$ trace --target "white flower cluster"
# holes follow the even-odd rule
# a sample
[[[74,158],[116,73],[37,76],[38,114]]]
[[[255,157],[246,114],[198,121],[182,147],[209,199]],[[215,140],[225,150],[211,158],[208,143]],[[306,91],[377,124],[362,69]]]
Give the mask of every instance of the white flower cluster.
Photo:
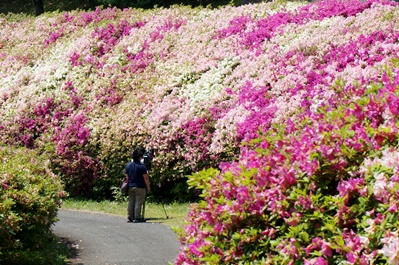
[[[389,232],[385,237],[381,239],[381,242],[385,244],[384,245],[382,249],[377,252],[381,254],[382,254],[388,258],[389,260],[389,264],[392,265],[398,265],[399,263],[399,240],[397,231],[393,232]]]
[[[364,165],[360,168],[362,172],[366,172],[374,166],[376,165],[380,165],[386,168],[387,169],[392,169],[394,174],[398,174],[399,158],[399,150],[398,150],[394,148],[387,148],[382,151],[381,158],[375,157],[377,158],[366,158],[364,162]]]
[[[396,184],[396,182],[392,181],[390,176],[398,176],[399,156],[399,151],[394,148],[388,148],[382,151],[381,158],[366,158],[362,167],[360,167],[360,172],[372,174],[374,178],[373,190],[373,194],[375,198],[385,203],[389,203],[391,196],[391,192]]]
[[[231,72],[234,67],[238,64],[238,58],[226,58],[221,61],[217,67],[211,68],[206,72],[200,76],[197,80],[193,82],[193,74],[191,73],[185,74],[181,76],[181,83],[183,84],[182,88],[180,92],[180,97],[189,99],[191,104],[191,108],[195,108],[199,105],[205,102],[211,101],[211,99],[216,97],[225,87],[223,83],[225,78],[227,74]]]

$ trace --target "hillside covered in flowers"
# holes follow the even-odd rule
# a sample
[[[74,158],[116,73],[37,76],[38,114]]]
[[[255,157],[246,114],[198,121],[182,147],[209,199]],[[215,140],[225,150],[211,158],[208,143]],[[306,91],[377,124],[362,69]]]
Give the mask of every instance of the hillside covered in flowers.
[[[156,154],[151,175],[153,184],[188,178],[189,186],[201,192],[202,202],[192,205],[185,227],[178,231],[183,246],[175,264],[399,264],[398,208],[399,198],[399,161],[398,140],[399,108],[399,4],[390,0],[327,0],[312,2],[276,2],[212,9],[176,6],[168,9],[138,10],[99,9],[89,12],[50,13],[36,18],[12,19],[0,16],[0,141],[8,145],[21,145],[49,155],[53,172],[62,176],[68,191],[77,195],[106,193],[110,186],[119,184],[121,170],[128,160],[132,149],[139,144],[154,149]]]

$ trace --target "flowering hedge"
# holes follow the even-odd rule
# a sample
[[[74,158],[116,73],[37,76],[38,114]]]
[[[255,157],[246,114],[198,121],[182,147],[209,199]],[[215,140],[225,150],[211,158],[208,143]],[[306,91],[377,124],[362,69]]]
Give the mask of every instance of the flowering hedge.
[[[242,264],[255,263],[278,264],[364,264],[368,262],[397,264],[396,165],[397,144],[399,31],[397,18],[399,11],[397,3],[389,0],[326,0],[312,3],[274,2],[216,9],[194,9],[178,6],[169,9],[139,10],[98,9],[91,12],[52,13],[36,18],[19,20],[1,19],[0,56],[2,78],[0,84],[0,139],[8,144],[20,144],[41,150],[51,157],[53,171],[62,174],[68,190],[82,194],[100,193],[116,183],[133,147],[140,143],[157,151],[152,174],[153,182],[173,181],[193,172],[188,184],[202,192],[203,201],[192,208],[187,225],[179,232],[183,247],[176,264]]]
[[[259,28],[249,33],[243,30],[251,27],[241,25],[251,20],[246,17],[237,18],[227,29],[221,31],[220,37],[239,35],[241,45],[247,46],[250,42],[255,53],[269,59],[265,72],[271,71],[277,78],[258,87],[249,82],[239,91],[240,102],[244,102],[250,113],[237,131],[243,140],[239,160],[232,163],[221,163],[220,170],[210,169],[193,174],[189,181],[191,187],[202,190],[203,201],[193,206],[183,229],[178,230],[183,245],[175,264],[398,264],[398,189],[398,109],[399,66],[398,53],[399,36],[389,17],[398,13],[398,8],[388,1],[385,5],[362,2],[335,2],[327,1],[306,6],[295,16],[279,13],[257,22]],[[286,53],[282,53],[282,39],[290,36],[290,46]],[[281,23],[295,23],[281,28]],[[382,21],[377,22],[372,18],[383,17]],[[283,56],[274,58],[276,51]],[[312,20],[303,25],[310,15]],[[375,29],[369,23],[378,23]],[[263,33],[260,24],[267,28]],[[301,11],[314,10],[311,14]],[[276,20],[280,27],[273,27]],[[255,37],[248,43],[248,37]],[[278,36],[273,32],[278,28]],[[263,42],[256,41],[260,36]]]
[[[8,147],[0,146],[0,260],[6,264],[8,260],[3,260],[8,254],[18,250],[27,250],[40,248],[48,238],[50,231],[50,227],[57,221],[57,213],[61,203],[61,199],[65,194],[61,180],[51,172],[46,164],[46,159],[36,152],[27,150],[25,148],[17,149]]]
[[[296,115],[283,126],[273,126],[260,137],[248,142],[242,149],[240,162],[222,165],[221,172],[211,169],[194,174],[190,179],[190,186],[202,189],[203,202],[193,207],[184,229],[179,232],[184,245],[176,264],[194,264],[211,263],[244,264],[253,262],[261,264],[398,264],[398,184],[399,151],[397,147],[398,137],[398,106],[395,102],[398,98],[396,90],[399,84],[399,61],[377,80],[366,80],[354,86],[342,83],[333,87],[337,94],[332,96],[315,111],[308,110]]]

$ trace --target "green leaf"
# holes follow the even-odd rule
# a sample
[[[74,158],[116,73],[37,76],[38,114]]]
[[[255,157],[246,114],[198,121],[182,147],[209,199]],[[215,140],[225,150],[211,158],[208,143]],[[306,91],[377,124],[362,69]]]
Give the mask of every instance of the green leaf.
[[[305,231],[301,231],[299,234],[299,238],[306,243],[308,243],[310,241],[309,236],[309,234]]]

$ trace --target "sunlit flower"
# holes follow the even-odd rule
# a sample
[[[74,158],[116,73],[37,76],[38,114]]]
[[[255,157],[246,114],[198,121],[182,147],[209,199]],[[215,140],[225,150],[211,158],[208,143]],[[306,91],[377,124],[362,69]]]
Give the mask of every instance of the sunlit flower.
[[[380,240],[384,244],[382,249],[377,252],[381,254],[388,258],[389,262],[389,264],[394,265],[395,265],[399,264],[399,240],[397,232],[388,232],[386,236]]]

